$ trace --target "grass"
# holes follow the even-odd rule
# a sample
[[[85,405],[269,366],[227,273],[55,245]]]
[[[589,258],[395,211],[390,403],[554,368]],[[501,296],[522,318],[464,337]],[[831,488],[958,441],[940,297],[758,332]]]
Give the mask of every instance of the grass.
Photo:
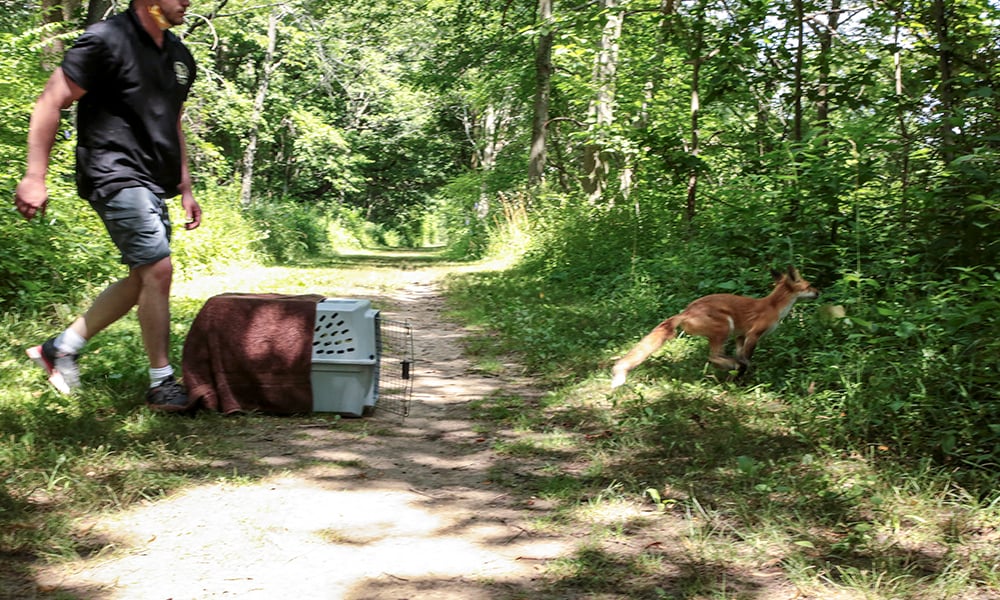
[[[502,286],[483,284],[504,279],[470,274],[451,280],[452,313],[478,332],[466,346],[483,373],[504,379],[513,352],[532,368],[545,394],[498,393],[471,403],[477,433],[489,440],[497,457],[487,482],[537,512],[530,534],[570,535],[579,541],[573,554],[542,564],[529,593],[515,590],[510,597],[744,599],[795,597],[869,599],[994,599],[1000,597],[1000,514],[997,502],[967,494],[931,465],[904,466],[885,459],[886,448],[844,448],[801,430],[781,394],[765,383],[737,386],[717,380],[703,366],[703,348],[693,339],[671,345],[617,394],[607,393],[607,342],[584,326],[588,319],[610,319],[602,307],[570,303],[567,322],[560,321],[559,293],[550,290],[542,297],[507,277]],[[50,391],[35,371],[27,370],[21,352],[75,311],[61,306],[40,315],[0,316],[3,345],[0,368],[0,553],[10,569],[28,569],[33,561],[98,555],[107,550],[76,539],[73,524],[85,515],[122,509],[205,482],[250,483],[273,474],[276,468],[247,449],[255,437],[282,436],[286,421],[253,417],[230,419],[206,414],[194,419],[162,417],[139,407],[146,373],[134,356],[139,334],[132,318],[121,321],[95,340],[84,359],[86,391],[67,398]],[[393,288],[399,260],[415,268],[435,265],[433,256],[401,254],[341,258],[335,265],[232,269],[225,274],[179,283],[175,289],[175,349],[205,297],[227,291],[342,294],[348,287],[358,293],[381,293]],[[371,424],[316,415],[299,419],[317,426],[342,428],[360,437],[390,435]],[[364,543],[364,537],[329,529],[321,536],[332,543]],[[488,307],[498,304],[518,307],[510,324]],[[339,468],[354,469],[364,466],[345,461]],[[309,468],[306,462],[280,468]]]
[[[588,414],[571,405],[582,400],[577,393],[567,393],[541,407],[508,398],[487,399],[476,409],[481,418],[496,418],[497,428],[508,428],[512,421],[503,414],[513,406],[519,406],[518,427],[536,433],[561,428],[538,439],[499,443],[494,448],[505,458],[491,477],[523,495],[557,502],[567,524],[589,524],[592,546],[552,566],[547,574],[554,593],[629,589],[628,597],[656,597],[655,587],[634,583],[656,578],[680,564],[688,565],[683,581],[684,597],[753,598],[751,574],[778,569],[801,589],[826,597],[834,591],[852,598],[988,598],[998,583],[997,510],[957,495],[934,476],[880,468],[876,456],[855,456],[816,447],[788,432],[779,412],[758,410],[757,397],[752,404],[731,390],[712,397],[706,384],[700,398],[691,394],[691,387],[666,384],[643,386],[642,393]],[[643,548],[615,543],[619,538],[659,539],[672,539],[673,552],[666,554],[660,541]],[[680,536],[666,526],[679,521],[688,525]],[[562,465],[556,469],[530,469],[531,464]],[[573,388],[586,395],[586,385]]]
[[[781,391],[764,380],[739,386],[724,381],[704,365],[705,348],[702,340],[682,339],[668,345],[619,392],[608,393],[608,356],[621,351],[601,339],[614,315],[597,301],[588,306],[572,294],[550,289],[541,299],[534,278],[501,272],[467,274],[450,279],[452,310],[478,335],[466,345],[476,362],[500,364],[512,351],[531,367],[549,392],[539,400],[502,392],[477,402],[473,408],[483,434],[498,440],[493,446],[501,457],[491,476],[525,499],[540,498],[552,504],[555,512],[537,525],[539,532],[583,528],[588,533],[577,554],[548,565],[544,578],[551,597],[722,598],[794,597],[888,599],[1000,598],[1000,499],[980,498],[965,492],[945,471],[928,463],[908,464],[892,461],[888,446],[844,447],[803,426]],[[790,590],[775,590],[775,581],[783,581]]]

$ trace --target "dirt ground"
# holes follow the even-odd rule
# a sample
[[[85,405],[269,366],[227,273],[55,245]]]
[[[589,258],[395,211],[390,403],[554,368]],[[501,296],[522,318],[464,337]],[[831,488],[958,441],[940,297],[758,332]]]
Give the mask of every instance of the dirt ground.
[[[272,475],[240,484],[228,480],[197,487],[117,513],[78,523],[81,535],[100,541],[97,555],[73,562],[37,568],[37,597],[102,599],[161,599],[270,598],[322,599],[487,598],[531,597],[532,584],[547,561],[570,554],[578,539],[529,533],[530,522],[546,507],[512,499],[488,480],[494,458],[490,440],[476,434],[467,404],[499,390],[535,393],[520,380],[476,375],[461,352],[462,329],[444,319],[434,270],[407,271],[403,285],[384,300],[395,309],[382,316],[412,323],[416,361],[412,408],[407,419],[379,411],[365,419],[367,427],[337,428],[306,420],[281,420],[246,438],[244,460],[269,467]]]

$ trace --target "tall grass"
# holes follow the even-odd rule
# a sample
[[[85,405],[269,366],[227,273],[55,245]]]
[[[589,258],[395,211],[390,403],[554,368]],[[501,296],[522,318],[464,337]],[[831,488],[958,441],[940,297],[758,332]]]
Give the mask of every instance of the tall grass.
[[[494,447],[506,460],[494,475],[526,498],[545,498],[572,514],[596,503],[610,510],[614,502],[644,503],[690,524],[675,554],[658,546],[633,556],[609,550],[615,531],[594,526],[596,546],[546,574],[554,592],[606,590],[632,597],[674,597],[651,582],[648,565],[659,560],[682,565],[688,597],[754,597],[742,573],[776,568],[808,595],[855,598],[988,598],[1000,581],[1000,556],[992,539],[999,526],[997,374],[984,365],[995,338],[997,289],[993,267],[964,269],[944,278],[914,271],[894,272],[892,286],[847,267],[832,273],[812,268],[809,252],[795,253],[792,241],[766,244],[760,255],[728,251],[714,230],[696,234],[631,210],[581,205],[578,209],[558,208],[532,224],[533,240],[522,262],[510,269],[455,275],[448,287],[457,314],[483,333],[467,346],[481,364],[503,364],[502,355],[513,352],[550,391],[541,401],[502,394],[476,403],[485,433],[515,430],[530,434],[530,441],[505,442]],[[800,303],[777,330],[761,341],[748,382],[738,386],[705,364],[705,340],[684,338],[671,343],[632,374],[629,385],[611,395],[608,389],[610,364],[658,322],[700,295],[722,291],[761,297],[770,290],[769,269],[792,263],[823,284],[822,302],[844,305],[846,319],[822,319],[815,303]],[[891,270],[897,257],[888,249],[870,271]],[[533,468],[570,463],[575,468],[525,477]],[[631,532],[656,531],[656,524],[636,522]]]
[[[995,466],[1000,460],[1000,378],[990,364],[997,351],[1000,271],[992,266],[958,268],[939,273],[908,266],[894,248],[883,248],[880,256],[868,256],[864,274],[850,261],[833,270],[813,266],[811,250],[788,236],[762,245],[758,252],[726,247],[728,224],[707,224],[695,232],[651,209],[637,214],[633,207],[567,206],[561,201],[551,207],[536,206],[527,229],[532,237],[522,261],[510,272],[475,275],[456,283],[456,291],[474,293],[479,301],[466,303],[471,312],[489,316],[491,326],[506,334],[499,344],[521,350],[527,363],[540,371],[583,376],[603,368],[666,316],[680,312],[689,301],[708,293],[727,292],[759,297],[771,291],[770,269],[794,264],[823,291],[818,301],[800,303],[774,335],[764,338],[755,357],[755,380],[782,394],[799,427],[836,444],[858,450],[880,445],[902,465],[921,465],[926,459],[976,495],[992,498],[1000,478]],[[656,379],[665,373],[655,360],[636,371],[637,376]],[[845,310],[845,318],[825,319],[818,305],[837,305]]]
[[[484,333],[467,344],[478,363],[502,363],[499,356],[514,351],[548,383],[548,393],[539,400],[503,393],[474,403],[484,437],[498,440],[493,447],[501,459],[490,480],[507,484],[515,497],[556,507],[561,519],[537,524],[537,533],[590,523],[592,548],[548,567],[543,576],[553,596],[608,597],[754,597],[754,572],[788,579],[805,595],[826,598],[987,598],[1000,582],[1000,553],[992,538],[1000,523],[998,501],[971,493],[957,482],[953,471],[929,460],[904,460],[890,447],[845,438],[834,409],[808,416],[801,407],[810,392],[803,379],[785,383],[771,371],[782,370],[781,356],[761,360],[748,385],[732,385],[704,366],[705,344],[689,338],[668,345],[629,385],[612,395],[608,391],[607,361],[623,347],[614,340],[612,303],[588,302],[522,271],[456,276],[449,285],[457,313]],[[785,336],[800,323],[785,323],[759,350],[763,356],[781,344],[806,344],[804,335]],[[681,588],[664,584],[680,569]],[[644,549],[637,540],[659,540]],[[791,321],[809,320],[797,312]]]

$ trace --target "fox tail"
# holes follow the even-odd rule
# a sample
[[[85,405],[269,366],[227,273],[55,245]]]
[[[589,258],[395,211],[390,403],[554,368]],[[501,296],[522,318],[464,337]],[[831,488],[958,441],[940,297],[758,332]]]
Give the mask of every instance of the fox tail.
[[[679,315],[665,320],[658,325],[624,356],[616,362],[612,369],[611,390],[624,384],[628,373],[644,361],[667,341],[676,337],[676,330],[679,324]]]

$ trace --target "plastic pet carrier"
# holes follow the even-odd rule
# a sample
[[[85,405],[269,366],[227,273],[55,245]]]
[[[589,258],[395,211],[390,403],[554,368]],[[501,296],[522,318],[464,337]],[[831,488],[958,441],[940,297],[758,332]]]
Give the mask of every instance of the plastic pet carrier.
[[[404,416],[408,415],[412,393],[413,357],[412,329],[408,323],[382,319],[378,310],[373,309],[369,300],[328,298],[317,304],[313,343],[311,377],[314,411],[336,413],[348,416],[366,416],[378,409]]]

